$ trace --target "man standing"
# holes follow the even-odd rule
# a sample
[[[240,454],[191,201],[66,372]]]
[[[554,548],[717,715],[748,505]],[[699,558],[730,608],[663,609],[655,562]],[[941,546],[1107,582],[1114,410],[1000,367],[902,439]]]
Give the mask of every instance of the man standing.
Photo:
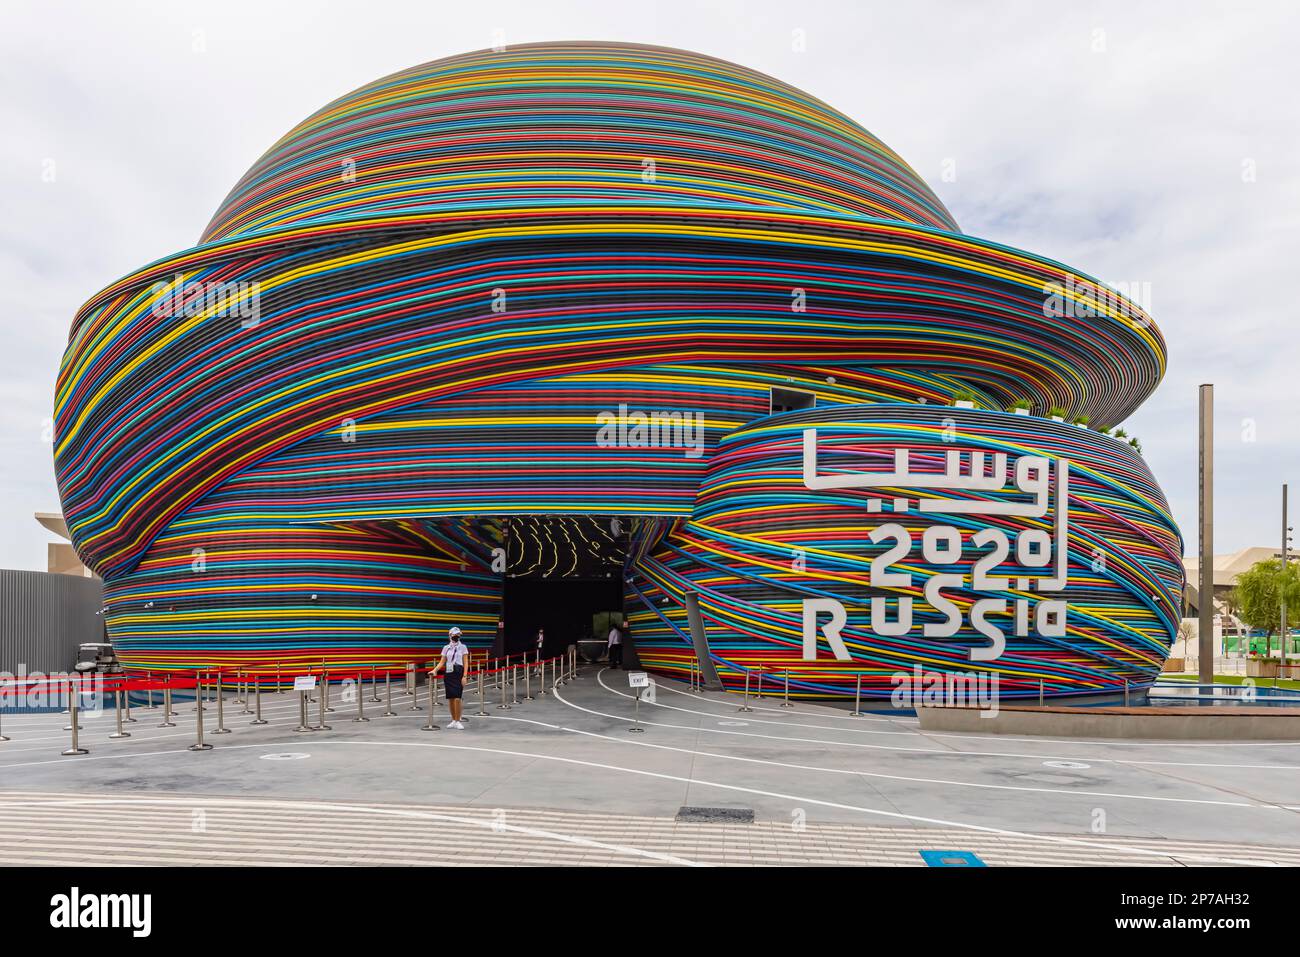
[[[461,629],[454,626],[448,631],[448,641],[442,650],[440,659],[431,676],[431,680],[436,679],[437,674],[445,668],[445,692],[452,718],[448,728],[463,730],[465,725],[461,722],[462,712],[463,682],[466,668],[465,663],[469,650],[461,640]]]
[[[611,621],[610,629],[608,635],[608,656],[611,667],[621,670],[623,662],[623,634],[618,623]]]

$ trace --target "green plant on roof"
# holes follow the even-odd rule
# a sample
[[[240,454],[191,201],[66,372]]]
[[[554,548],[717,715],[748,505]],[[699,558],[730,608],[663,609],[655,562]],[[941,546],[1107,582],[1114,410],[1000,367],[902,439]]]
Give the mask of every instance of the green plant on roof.
[[[1118,439],[1123,439],[1128,437],[1128,433],[1122,428],[1116,428],[1113,433],[1113,436]]]
[[[1008,408],[1009,411],[1014,411],[1019,409],[1028,410],[1032,409],[1032,404],[1029,400],[1021,399],[1016,399]]]
[[[973,392],[966,390],[960,390],[954,396],[953,401],[960,401],[975,402],[977,398]]]
[[[1137,437],[1132,437],[1128,443],[1138,454],[1142,454],[1142,446]]]
[[[1072,420],[1074,424],[1084,426],[1088,424],[1090,420],[1089,416],[1085,415],[1078,415]]]
[[[1049,410],[1049,416],[1063,417],[1065,414],[1064,408],[1059,406],[1052,406]]]

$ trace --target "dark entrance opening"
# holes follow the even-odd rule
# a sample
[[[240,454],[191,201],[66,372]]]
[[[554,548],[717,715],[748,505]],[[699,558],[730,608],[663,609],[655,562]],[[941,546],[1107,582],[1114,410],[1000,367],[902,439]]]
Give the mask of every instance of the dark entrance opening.
[[[537,629],[544,629],[543,655],[549,657],[580,641],[605,640],[610,616],[621,618],[623,609],[623,572],[627,549],[627,522],[603,517],[561,515],[510,517],[505,529],[506,571],[504,578],[500,653],[513,654],[535,651]]]

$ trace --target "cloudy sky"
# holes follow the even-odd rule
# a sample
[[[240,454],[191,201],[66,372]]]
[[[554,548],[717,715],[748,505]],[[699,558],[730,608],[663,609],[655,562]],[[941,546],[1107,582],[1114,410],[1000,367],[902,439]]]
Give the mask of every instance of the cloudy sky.
[[[416,63],[504,42],[570,39],[626,40],[686,48],[746,64],[801,87],[854,117],[892,146],[932,184],[966,232],[1044,254],[1111,282],[1144,283],[1148,306],[1170,343],[1170,369],[1161,388],[1130,422],[1184,529],[1190,552],[1196,541],[1196,395],[1199,382],[1214,382],[1217,390],[1217,552],[1279,541],[1281,483],[1291,481],[1300,513],[1300,319],[1286,285],[1300,261],[1300,17],[1284,3],[1127,2],[948,2],[656,0],[652,3],[527,0],[312,2],[150,2],[3,0],[0,14],[0,567],[44,568],[47,534],[31,517],[36,510],[58,510],[48,433],[54,380],[73,312],[96,290],[150,260],[193,244],[228,187],[282,132],[324,103],[372,79]]]

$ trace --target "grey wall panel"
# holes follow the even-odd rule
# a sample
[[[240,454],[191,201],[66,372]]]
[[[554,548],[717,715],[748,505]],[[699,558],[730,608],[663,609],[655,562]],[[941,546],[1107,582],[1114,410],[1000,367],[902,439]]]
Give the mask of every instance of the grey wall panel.
[[[95,614],[102,607],[103,589],[100,579],[29,571],[0,569],[0,671],[14,674],[24,667],[27,672],[59,672],[71,670],[76,662],[78,647],[82,642],[103,641],[101,619]]]

